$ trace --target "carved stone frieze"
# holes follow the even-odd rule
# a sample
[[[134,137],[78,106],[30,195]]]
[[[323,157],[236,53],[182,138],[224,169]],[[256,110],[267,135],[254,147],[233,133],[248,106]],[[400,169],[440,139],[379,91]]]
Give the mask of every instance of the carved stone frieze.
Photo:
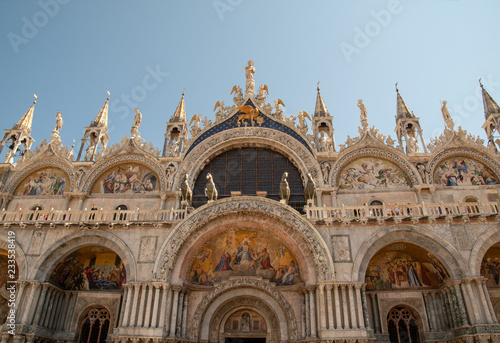
[[[157,273],[159,280],[168,280],[175,264],[180,250],[187,240],[189,236],[211,221],[224,215],[235,213],[240,215],[245,214],[263,214],[282,223],[299,234],[308,244],[313,256],[316,267],[316,275],[319,281],[333,279],[333,264],[327,245],[313,226],[308,222],[301,218],[299,214],[287,206],[272,200],[266,199],[257,199],[253,197],[240,197],[237,199],[224,199],[209,205],[205,205],[201,210],[195,212],[191,215],[176,228],[169,237],[167,243],[162,252],[162,258]]]
[[[297,325],[293,309],[284,296],[279,292],[275,286],[268,282],[260,279],[244,277],[227,280],[216,284],[212,289],[202,300],[198,306],[192,320],[192,339],[198,341],[202,323],[203,317],[210,304],[218,297],[224,293],[235,288],[241,288],[245,287],[256,288],[263,291],[273,297],[281,306],[286,317],[287,325],[287,330],[289,335],[288,339],[293,341],[297,339]],[[241,297],[234,300],[237,301],[241,300]],[[272,310],[268,315],[275,313]],[[215,323],[214,318],[211,323]]]
[[[441,148],[447,146],[458,146],[458,147],[466,145],[472,146],[476,148],[485,149],[484,144],[484,140],[477,136],[468,133],[459,126],[458,131],[450,130],[449,128],[445,128],[443,132],[439,137],[431,138],[430,142],[427,146],[430,152],[433,153],[437,151]]]

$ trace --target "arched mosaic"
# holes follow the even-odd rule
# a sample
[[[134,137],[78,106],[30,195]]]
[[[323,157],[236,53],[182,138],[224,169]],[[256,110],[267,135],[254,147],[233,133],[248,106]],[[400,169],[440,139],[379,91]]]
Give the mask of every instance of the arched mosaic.
[[[282,242],[265,232],[255,229],[243,229],[224,232],[212,238],[202,246],[196,255],[192,263],[187,276],[188,282],[204,285],[212,285],[216,282],[227,279],[233,276],[257,276],[275,282],[277,286],[283,286],[295,284],[301,281],[300,271],[296,257]]]
[[[365,277],[365,281],[367,285],[367,290],[404,289],[422,287],[437,287],[450,278],[450,275],[444,265],[430,252],[423,248],[411,243],[405,242],[393,243],[383,248],[373,256],[368,265]]]
[[[480,271],[481,275],[487,279],[487,286],[500,286],[500,243],[497,243],[488,249],[483,258],[481,264],[481,269]]]
[[[491,169],[484,164],[474,159],[463,156],[456,156],[439,161],[436,166],[433,177],[433,182],[438,185],[449,186],[485,185],[491,185],[498,184],[498,178]]]
[[[108,248],[95,246],[87,246],[79,249],[71,253],[67,256],[54,269],[49,279],[50,282],[66,290],[113,290],[122,289],[122,285],[126,282],[126,270],[120,257],[114,252]]]
[[[373,188],[377,189],[386,188],[408,188],[419,183],[416,170],[412,165],[407,162],[405,158],[395,153],[375,148],[366,148],[350,152],[340,158],[332,169],[331,184],[336,186],[344,190],[364,190]],[[348,172],[349,168],[355,168]],[[365,167],[362,166],[365,162]]]
[[[57,168],[43,168],[32,173],[25,177],[18,185],[14,193],[16,195],[64,195],[64,192],[69,190],[69,175],[64,171]]]
[[[447,186],[479,185],[498,184],[499,180],[498,175],[500,175],[500,165],[493,159],[487,155],[475,150],[467,149],[450,149],[441,152],[433,158],[429,164],[427,169],[432,177],[430,181],[435,184]]]
[[[120,194],[145,193],[159,190],[158,177],[153,171],[140,164],[134,163],[127,163],[115,166],[109,169],[98,178],[91,189],[91,193]]]
[[[369,157],[365,157],[351,162],[344,167],[341,172],[338,185],[339,189],[362,190],[366,190],[380,188],[409,188],[411,184],[406,174],[395,164],[386,160]]]

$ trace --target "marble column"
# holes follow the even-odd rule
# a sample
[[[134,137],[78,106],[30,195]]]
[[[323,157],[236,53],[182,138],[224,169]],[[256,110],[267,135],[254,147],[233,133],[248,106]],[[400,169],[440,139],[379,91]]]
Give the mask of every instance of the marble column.
[[[332,286],[333,285],[330,284],[326,285],[327,302],[328,322],[328,329],[334,329],[334,317],[332,299]]]
[[[134,327],[139,324],[136,323],[137,309],[139,299],[139,292],[140,284],[138,283],[133,283],[134,290],[132,310],[130,314],[130,321],[127,326]]]
[[[147,293],[146,310],[145,314],[144,323],[143,327],[148,328],[150,327],[151,312],[151,308],[153,300],[153,288],[152,284],[149,284],[145,287],[147,287]]]
[[[76,303],[77,297],[77,293],[73,292],[70,293],[68,312],[67,313],[67,318],[72,318],[74,310]],[[68,331],[70,327],[71,323],[71,320],[66,320],[63,329],[63,331]]]
[[[354,286],[355,296],[357,307],[356,305],[358,318],[357,320],[358,322],[358,328],[365,328],[364,321],[362,301],[361,294],[361,284],[355,284]]]
[[[26,281],[22,280],[19,280],[17,283],[16,295],[15,306],[16,309],[19,309],[21,305],[21,301],[24,294],[24,290],[26,286]],[[19,323],[20,319],[19,315],[16,319],[16,323]]]
[[[63,330],[64,326],[65,320],[66,319],[69,306],[69,300],[71,295],[70,293],[65,291],[64,294],[64,300],[62,304],[63,307],[62,308],[61,315],[58,321],[56,330]]]
[[[483,278],[482,283],[483,291],[485,294],[487,304],[494,323],[496,323],[497,319],[495,311],[491,302],[491,297],[490,299],[489,293],[486,286],[486,280],[484,279]]]
[[[52,306],[52,300],[54,295],[55,289],[49,285],[46,295],[45,301],[43,305],[43,310],[40,317],[39,324],[39,325],[43,327],[47,327],[47,322],[48,317],[50,317]]]
[[[324,288],[326,287],[322,284],[318,286],[319,290],[319,296],[317,301],[317,305],[319,308],[320,326],[320,330],[323,330],[327,328],[326,320],[325,307],[326,306],[325,299]]]
[[[468,325],[468,321],[466,311],[464,304],[464,300],[458,283],[454,283],[454,291],[456,295],[458,305],[460,320],[460,324],[461,326]]]
[[[362,286],[361,293],[362,309],[363,307],[364,328],[369,328],[369,317],[368,306],[366,296],[366,284],[363,284]]]
[[[423,292],[423,297],[426,311],[428,319],[428,323],[430,331],[437,331],[435,327],[434,320],[434,314],[432,311],[432,307],[431,303],[432,301],[428,292]]]
[[[315,298],[315,287],[310,287],[309,289],[308,287],[309,295],[310,312],[311,330],[311,338],[316,338],[317,336],[317,323],[316,319],[317,319],[316,313]]]
[[[166,297],[166,306],[162,312],[164,315],[164,329],[165,333],[169,333],[170,331],[170,319],[172,314],[172,310],[173,292],[170,286],[171,285],[165,285],[164,290]]]
[[[126,291],[127,297],[125,301],[125,308],[121,326],[125,327],[129,327],[131,312],[132,302],[134,299],[133,300],[132,296],[134,292],[134,285],[130,283],[126,283]]]
[[[46,298],[49,285],[48,284],[44,284],[43,283],[41,292],[37,302],[36,311],[34,315],[32,325],[37,326],[38,326],[42,315],[42,310],[44,310],[44,308],[45,298]]]
[[[140,284],[141,289],[140,304],[138,310],[139,310],[137,322],[136,327],[143,327],[144,319],[145,307],[147,284],[143,283]]]
[[[179,292],[181,289],[181,287],[176,285],[171,287],[174,293],[173,295],[172,308],[172,312],[170,324],[170,328],[169,337],[176,337],[176,332],[177,316],[178,304]]]
[[[176,337],[181,337],[181,329],[183,314],[183,302],[185,293],[182,289],[179,293],[177,311],[177,321],[176,325],[175,330]]]
[[[476,297],[474,295],[471,284],[471,280],[470,279],[466,279],[461,285],[466,288],[466,290],[463,294],[467,294],[471,307],[469,310],[470,315],[471,313],[471,318],[472,322],[471,325],[477,324],[479,322],[480,318],[479,314],[478,305],[476,301]]]
[[[370,295],[372,306],[373,315],[374,329],[375,333],[381,333],[380,323],[378,306],[377,299],[377,297],[375,293],[371,293]]]
[[[188,300],[189,292],[187,292],[184,294],[183,313],[182,320],[181,337],[185,338],[186,336],[187,317],[188,304]]]
[[[125,313],[128,303],[129,298],[128,300],[129,289],[128,284],[123,284],[122,286],[124,291],[122,299],[122,302],[120,314],[120,320],[118,324],[119,327],[122,327],[124,325]]]
[[[482,280],[478,278],[475,279],[475,280],[480,298],[481,300],[481,307],[485,316],[486,320],[488,324],[492,324],[494,323],[493,318],[488,307],[486,297],[484,290],[482,286]]]
[[[156,284],[154,284],[154,303],[152,317],[150,328],[151,327],[155,328],[158,327],[157,319],[158,313],[158,307],[160,302],[159,298],[160,294],[160,285]]]
[[[344,284],[342,284],[341,287],[342,304],[343,310],[343,324],[342,328],[347,329],[351,328],[350,327],[348,310],[347,291],[347,286]]]
[[[338,329],[342,328],[341,317],[341,310],[339,296],[339,285],[337,284],[336,283],[333,287],[334,292],[335,306],[335,329]]]
[[[305,323],[306,331],[306,337],[310,337],[311,336],[310,321],[310,311],[309,298],[309,294],[307,290],[306,289],[302,292],[304,292],[304,296],[305,302],[304,306],[305,306],[306,319]]]

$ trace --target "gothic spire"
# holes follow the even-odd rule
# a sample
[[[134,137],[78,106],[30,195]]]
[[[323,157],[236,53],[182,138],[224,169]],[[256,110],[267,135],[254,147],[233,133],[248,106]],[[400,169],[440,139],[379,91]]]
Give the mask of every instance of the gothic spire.
[[[105,103],[98,114],[95,119],[91,124],[90,127],[107,127],[108,125],[108,104],[110,97],[110,93],[108,90],[108,95],[107,99]]]
[[[183,91],[181,100],[180,101],[177,107],[173,116],[170,120],[170,122],[182,122],[186,121],[185,105],[184,94],[185,96],[185,91]]]
[[[14,125],[12,129],[15,130],[26,130],[27,134],[31,134],[31,129],[35,103],[36,105],[37,98],[36,94],[34,94],[35,100],[34,100],[32,105],[31,106],[18,122]]]
[[[315,108],[314,117],[326,117],[330,116],[320,92],[319,83],[318,81],[317,90],[317,96]]]
[[[414,114],[412,113],[401,96],[397,87],[397,83],[396,82],[397,102],[397,111],[396,122],[398,119],[405,118],[415,118]]]
[[[484,88],[480,78],[479,81],[482,91],[483,102],[484,108],[485,118],[487,121],[491,114],[500,114],[500,108],[499,106],[491,96]]]

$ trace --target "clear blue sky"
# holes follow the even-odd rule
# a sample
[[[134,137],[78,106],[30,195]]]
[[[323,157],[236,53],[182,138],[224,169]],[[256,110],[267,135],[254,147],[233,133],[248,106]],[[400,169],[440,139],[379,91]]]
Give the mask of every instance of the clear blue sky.
[[[394,138],[396,103],[395,82],[399,83],[400,92],[410,108],[420,119],[426,142],[442,132],[444,125],[440,110],[440,100],[446,100],[456,124],[483,138],[484,113],[477,80],[480,76],[493,97],[500,103],[500,20],[500,2],[496,0],[408,0],[294,1],[207,0],[201,1],[110,1],[54,0],[28,1],[1,0],[0,5],[0,95],[2,106],[0,129],[10,128],[31,105],[34,92],[38,95],[32,132],[36,147],[45,137],[49,141],[57,110],[62,112],[64,120],[61,136],[64,144],[70,146],[74,138],[78,147],[85,127],[95,118],[110,91],[110,144],[117,142],[126,134],[130,136],[134,108],[138,107],[143,115],[141,136],[161,149],[163,145],[165,128],[178,103],[184,88],[188,121],[196,113],[214,119],[213,105],[220,99],[232,104],[231,88],[237,84],[244,88],[244,67],[249,59],[254,60],[256,85],[267,84],[270,92],[268,100],[281,98],[286,106],[286,114],[297,115],[299,111],[314,112],[317,80],[329,111],[333,115],[337,145],[343,143],[348,135],[356,137],[359,118],[358,99],[364,99],[370,124]],[[145,77],[152,73],[156,75],[144,84]]]

